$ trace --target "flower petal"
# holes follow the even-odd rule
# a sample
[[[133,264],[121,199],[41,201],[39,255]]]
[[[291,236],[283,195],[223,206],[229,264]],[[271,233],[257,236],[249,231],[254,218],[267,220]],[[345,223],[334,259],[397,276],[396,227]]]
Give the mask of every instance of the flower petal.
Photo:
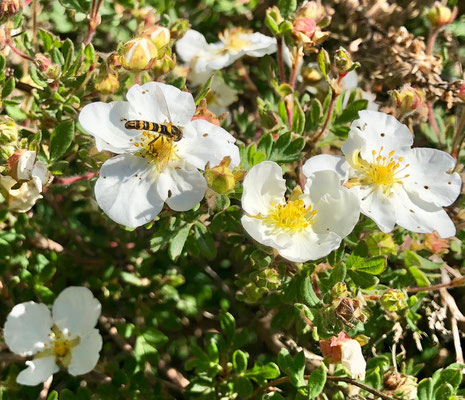
[[[278,204],[284,202],[284,195],[286,191],[286,183],[282,176],[282,169],[277,163],[269,161],[265,161],[256,165],[249,170],[243,182],[242,209],[253,217],[261,213],[264,217],[268,213],[271,203]]]
[[[316,260],[326,256],[334,250],[338,248],[340,245],[342,238],[334,232],[330,232],[326,234],[318,234],[310,230],[311,231],[306,231],[293,235],[290,245],[283,249],[278,249],[278,253],[283,257],[294,262],[306,262],[310,260]]]
[[[131,108],[134,113],[134,118],[146,120],[151,122],[160,123],[172,122],[175,125],[183,127],[191,121],[196,109],[195,103],[191,93],[182,91],[172,85],[168,85],[158,82],[150,82],[141,86],[136,84],[130,88],[126,96],[131,105]],[[160,100],[160,94],[165,98]]]
[[[138,131],[125,129],[124,124],[129,118],[129,103],[125,102],[112,102],[110,103],[97,102],[86,105],[79,114],[79,123],[88,133],[96,138],[96,146],[99,151],[107,150],[118,153],[131,152],[136,151],[133,142],[139,135]]]
[[[341,363],[348,371],[351,378],[365,380],[366,362],[363,356],[361,346],[356,340],[352,339],[345,342],[341,345]]]
[[[439,236],[443,238],[451,237],[455,235],[456,231],[455,225],[445,211],[439,206],[426,202],[415,193],[407,193],[402,189],[392,195],[392,201],[394,205],[396,220],[397,224],[413,232],[426,233],[430,233],[436,230]]]
[[[325,170],[335,171],[340,177],[343,182],[347,179],[348,175],[349,166],[345,160],[345,157],[341,156],[333,155],[322,154],[312,157],[307,160],[303,166],[302,170],[304,174],[307,178],[312,174],[319,171],[327,171]]]
[[[262,219],[254,217],[250,217],[245,214],[241,219],[241,223],[248,234],[255,240],[260,243],[264,245],[269,246],[278,250],[284,249],[291,244],[292,238],[289,234],[281,231],[276,231],[266,224]]]
[[[176,211],[186,211],[191,209],[203,199],[207,186],[205,179],[201,173],[195,168],[190,169],[182,168],[166,168],[160,175],[157,184],[158,195],[165,200],[166,204],[172,209]]]
[[[335,232],[342,238],[351,233],[360,216],[360,202],[356,195],[341,185],[339,175],[332,171],[320,171],[312,175],[307,182],[305,193],[309,192],[308,196],[317,213],[314,218],[313,231],[319,234],[326,234],[329,232]]]
[[[433,203],[437,206],[447,206],[453,203],[457,198],[460,193],[462,182],[460,175],[457,173],[447,173],[454,168],[456,162],[454,158],[444,151],[428,148],[413,148],[405,158],[405,161],[411,165],[404,171],[410,175],[402,180],[407,191],[417,193],[422,200]]]
[[[68,367],[68,372],[73,376],[84,374],[93,370],[99,359],[99,353],[102,348],[103,341],[98,329],[92,329],[87,335],[81,338],[79,345],[72,349],[71,361]]]
[[[245,41],[249,41],[251,45],[244,47],[243,52],[249,56],[256,57],[262,57],[265,55],[275,53],[277,50],[277,42],[275,38],[264,35],[258,32],[253,33],[240,35],[240,38]]]
[[[181,39],[176,42],[176,51],[178,55],[185,63],[189,63],[195,58],[204,53],[209,51],[209,45],[206,40],[204,36],[200,32],[190,29],[185,34]]]
[[[74,336],[78,336],[83,337],[94,328],[101,313],[101,304],[93,295],[89,289],[85,287],[80,287],[72,286],[65,289],[59,294],[54,303],[52,312],[54,321],[60,330],[69,332]]]
[[[378,226],[381,231],[385,233],[390,232],[394,229],[395,221],[395,213],[394,206],[390,198],[386,197],[381,189],[369,187],[367,188],[355,187],[350,189],[350,191],[354,192],[360,200],[361,212],[373,220]]]
[[[157,189],[157,173],[156,168],[149,163],[146,159],[132,155],[127,154],[114,157],[106,161],[103,165],[100,172],[100,176],[95,185],[95,191],[96,199],[100,207],[111,219],[120,224],[134,228],[150,222],[161,211],[164,201],[158,194]]]
[[[43,304],[39,304],[31,301],[15,305],[8,315],[4,328],[4,340],[12,352],[22,355],[31,355],[43,349],[44,343],[48,343],[50,339],[49,336],[53,323],[49,309]]]
[[[177,152],[180,158],[185,160],[190,164],[200,169],[204,169],[208,162],[212,168],[220,164],[224,157],[229,156],[231,159],[230,167],[233,168],[240,164],[240,156],[238,147],[234,143],[236,139],[224,129],[204,120],[194,120],[184,128],[184,137],[176,144]]]
[[[50,356],[51,357],[43,357],[34,359],[30,361],[26,361],[27,368],[19,373],[17,377],[17,382],[23,385],[34,386],[46,381],[50,376],[59,371],[59,368],[56,363],[54,357]]]
[[[383,146],[383,154],[386,155],[393,150],[397,152],[396,156],[403,155],[404,152],[409,151],[413,143],[413,136],[407,126],[399,122],[395,117],[381,112],[364,110],[359,112],[359,118],[352,123],[347,141],[343,144],[342,150],[346,156],[359,149],[362,157],[366,160],[371,160],[373,150],[379,152]]]

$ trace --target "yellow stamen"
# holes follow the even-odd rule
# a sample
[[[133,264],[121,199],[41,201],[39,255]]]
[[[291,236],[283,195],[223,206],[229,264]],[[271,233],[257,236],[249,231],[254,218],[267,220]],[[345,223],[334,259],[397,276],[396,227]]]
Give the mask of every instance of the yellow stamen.
[[[251,44],[250,40],[244,39],[243,34],[247,33],[246,31],[239,28],[234,28],[230,30],[225,30],[224,32],[219,34],[220,40],[224,43],[226,52],[231,51],[237,52],[241,51],[244,47],[249,47]]]
[[[284,204],[275,205],[271,203],[271,209],[266,217],[262,219],[268,224],[274,226],[275,229],[285,231],[289,233],[294,232],[300,232],[306,229],[314,223],[313,218],[316,215],[317,211],[312,209],[311,205],[306,206],[303,200],[295,200],[291,201],[288,201]]]

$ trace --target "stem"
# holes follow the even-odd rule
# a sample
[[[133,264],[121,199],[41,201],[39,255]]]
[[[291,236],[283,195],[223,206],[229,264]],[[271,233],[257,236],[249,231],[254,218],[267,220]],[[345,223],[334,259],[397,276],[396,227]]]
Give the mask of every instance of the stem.
[[[38,400],[43,400],[47,399],[48,395],[48,393],[52,384],[53,379],[53,375],[51,375],[43,384],[43,388],[40,393],[38,397]]]
[[[430,35],[428,39],[427,45],[426,52],[427,55],[431,55],[433,54],[434,46],[439,30],[440,29],[436,28],[432,30]]]
[[[451,147],[451,155],[457,160],[460,150],[461,145],[457,147],[460,135],[463,131],[465,126],[465,109],[463,106],[459,122],[453,140]]]
[[[362,389],[384,400],[396,400],[391,397],[384,394],[367,385],[347,377],[339,377],[328,375],[326,379],[333,382],[343,382],[357,386]],[[252,399],[258,396],[262,392],[268,388],[274,386],[290,382],[290,378],[286,376],[286,377],[279,378],[269,382],[265,385],[256,389],[253,393],[250,398]],[[306,375],[303,377],[307,380],[309,379],[310,375]]]
[[[12,40],[7,38],[6,43],[14,53],[26,60],[30,61],[34,61],[34,58],[31,57],[27,55],[20,50],[16,48]]]
[[[246,69],[241,60],[237,60],[236,64],[237,64],[239,72],[242,76],[251,90],[256,94],[258,94],[258,90],[256,86],[250,77]]]
[[[86,38],[84,42],[85,45],[87,45],[91,42],[94,35],[96,31],[96,29],[99,24],[98,18],[99,14],[99,10],[102,4],[103,4],[103,0],[92,0],[91,8],[89,16],[88,33]]]
[[[438,289],[445,288],[459,286],[460,286],[465,283],[465,277],[461,277],[463,278],[455,279],[447,283],[445,283],[434,285],[423,287],[418,287],[408,288],[405,290],[409,293],[413,293],[425,291],[440,290]]]
[[[64,185],[68,185],[76,182],[81,180],[90,179],[98,175],[100,173],[98,172],[92,172],[87,174],[79,176],[68,177],[60,178],[55,179],[55,183]]]
[[[331,117],[332,111],[335,101],[338,96],[334,94],[334,90],[332,96],[332,97],[329,105],[326,118],[324,124],[322,128],[316,137],[315,136],[314,142],[317,143],[325,131],[327,127]]]
[[[283,49],[283,38],[278,36],[277,41],[277,53],[279,69],[281,83],[285,83],[285,75],[283,57],[282,53]]]
[[[292,67],[290,81],[289,83],[292,89],[294,89],[295,85],[296,75],[297,77],[297,72],[301,64],[302,56],[300,53],[300,51],[298,51],[295,58],[295,62],[294,62]]]
[[[37,38],[37,17],[38,9],[37,0],[33,0],[32,10],[33,16],[33,35],[32,39],[36,52],[38,51]]]
[[[437,137],[439,145],[440,144],[442,143],[440,133],[440,131],[435,119],[434,114],[433,105],[432,101],[428,101],[427,104],[430,123]]]

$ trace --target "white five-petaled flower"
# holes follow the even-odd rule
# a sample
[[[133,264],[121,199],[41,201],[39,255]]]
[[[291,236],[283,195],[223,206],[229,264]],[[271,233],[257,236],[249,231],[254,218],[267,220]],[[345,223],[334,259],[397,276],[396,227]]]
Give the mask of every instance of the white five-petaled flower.
[[[193,74],[203,74],[207,76],[211,75],[212,71],[224,68],[232,64],[244,55],[255,57],[259,57],[276,52],[277,46],[276,39],[257,32],[251,33],[240,28],[235,28],[225,31],[219,35],[219,41],[215,43],[207,43],[206,39],[200,32],[193,30],[189,30],[176,44],[176,49],[177,53],[182,60],[189,65]]]
[[[331,171],[318,172],[308,177],[304,193],[295,190],[288,200],[285,199],[286,183],[282,176],[281,166],[273,162],[265,161],[251,168],[248,173],[243,183],[242,207],[246,213],[241,220],[242,224],[247,232],[260,243],[275,248],[282,257],[295,262],[305,262],[323,257],[339,247],[342,239],[352,231],[359,217],[359,200],[340,184],[339,176]]]
[[[225,156],[230,156],[232,168],[240,163],[239,151],[232,136],[222,128],[200,119],[192,121],[196,107],[192,95],[172,86],[156,82],[151,82],[140,86],[135,84],[127,93],[128,102],[123,101],[107,103],[99,102],[90,104],[84,107],[79,116],[79,120],[84,129],[95,137],[98,150],[107,150],[120,154],[103,163],[95,188],[96,199],[99,205],[110,218],[119,223],[131,227],[137,227],[149,222],[161,211],[164,203],[176,211],[185,211],[194,207],[204,196],[207,184],[199,169],[203,170],[208,162],[210,166],[218,166]],[[166,135],[143,129],[126,129],[125,123],[136,120],[165,125],[167,129],[181,128],[182,136],[180,140],[169,139]]]
[[[45,381],[62,367],[66,368],[70,374],[75,375],[85,374],[93,369],[98,361],[100,351],[102,347],[102,338],[98,330],[94,328],[101,313],[101,304],[93,295],[91,291],[84,287],[68,287],[59,294],[54,303],[52,312],[43,304],[36,303],[32,301],[17,304],[8,315],[4,328],[4,339],[12,352],[26,356],[34,356],[32,360],[26,362],[27,368],[19,373],[16,381],[21,384],[33,386]]]
[[[455,226],[443,208],[453,203],[460,193],[461,179],[458,173],[449,173],[455,166],[455,160],[448,154],[439,150],[428,148],[412,148],[413,136],[407,127],[392,116],[380,112],[370,111],[360,111],[360,118],[352,123],[348,138],[341,148],[345,156],[329,155],[319,155],[308,160],[303,167],[303,172],[307,176],[323,170],[332,170],[338,173],[342,182],[360,199],[362,213],[374,220],[383,233],[392,231],[396,223],[412,232],[428,233],[436,230],[441,237],[445,238],[455,235]]]

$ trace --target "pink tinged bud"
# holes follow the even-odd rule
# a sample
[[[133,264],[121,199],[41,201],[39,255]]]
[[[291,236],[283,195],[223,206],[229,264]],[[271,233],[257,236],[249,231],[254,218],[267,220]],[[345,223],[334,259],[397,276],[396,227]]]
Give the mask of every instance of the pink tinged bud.
[[[403,113],[411,112],[419,108],[423,104],[425,97],[424,92],[420,89],[413,88],[409,85],[404,85],[399,91],[395,90],[392,92],[392,96],[395,102],[397,108]]]
[[[145,35],[149,37],[156,46],[158,50],[168,45],[171,39],[171,35],[169,29],[166,28],[161,26],[154,26],[144,31],[143,35]]]
[[[133,72],[138,72],[147,70],[151,68],[157,59],[158,53],[157,47],[155,45],[148,37],[138,37],[124,44],[120,52],[120,61],[123,68]]]
[[[431,24],[436,28],[440,28],[449,24],[452,23],[457,15],[458,10],[455,8],[452,10],[438,2],[436,2],[432,8],[428,11],[426,15]]]
[[[0,0],[0,18],[5,17],[7,18],[15,15],[23,8],[22,1],[20,0]]]
[[[301,33],[305,35],[309,38],[311,39],[315,33],[316,29],[316,23],[314,19],[306,17],[298,17],[294,22],[293,27],[293,31],[296,32]]]

